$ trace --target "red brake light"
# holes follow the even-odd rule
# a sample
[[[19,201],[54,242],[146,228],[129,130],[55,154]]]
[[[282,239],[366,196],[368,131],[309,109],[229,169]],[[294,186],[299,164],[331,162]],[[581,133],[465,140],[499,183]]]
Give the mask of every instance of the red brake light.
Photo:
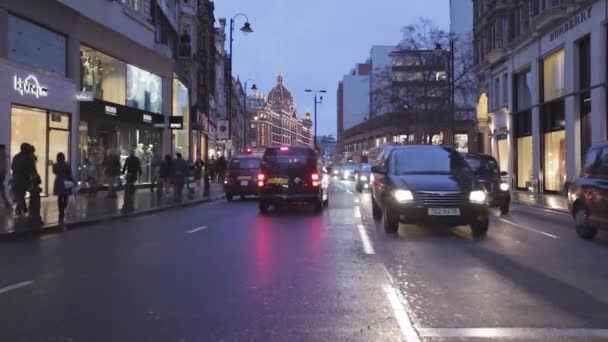
[[[317,173],[313,173],[311,176],[312,180],[314,181],[318,181],[319,179],[319,175]]]
[[[258,174],[257,178],[258,178],[259,181],[263,181],[265,179],[265,175],[263,174]]]
[[[282,146],[280,147],[280,151],[286,152],[284,151],[289,151],[289,148],[286,146]]]

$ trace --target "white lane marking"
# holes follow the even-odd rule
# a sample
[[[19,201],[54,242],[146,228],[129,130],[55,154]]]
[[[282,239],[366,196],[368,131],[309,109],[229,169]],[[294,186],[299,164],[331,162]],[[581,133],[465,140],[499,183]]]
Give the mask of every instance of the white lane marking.
[[[366,231],[364,226],[361,224],[357,225],[361,240],[362,240],[363,248],[365,254],[375,254],[375,251],[370,239]]]
[[[336,184],[337,187],[348,193],[352,195],[354,195],[354,193],[350,190],[346,188],[339,184]]]
[[[185,232],[186,234],[190,234],[203,230],[207,229],[207,227],[203,226],[202,227],[196,228]]]
[[[382,286],[385,293],[393,311],[395,318],[396,318],[402,334],[406,342],[407,341],[421,341],[421,340],[409,317],[405,306],[401,300],[396,289],[392,285],[386,284]]]
[[[0,288],[0,294],[8,292],[13,290],[33,284],[33,281],[24,281],[2,288]]]
[[[496,218],[502,222],[512,225],[516,227],[543,235],[551,238],[558,239],[559,239],[559,237],[555,235],[551,234],[538,230],[524,226],[506,219],[498,217],[499,218]]]
[[[523,339],[527,340],[534,339],[539,339],[572,337],[593,337],[604,338],[608,337],[608,329],[583,329],[567,328],[563,329],[557,328],[523,328],[512,327],[508,328],[419,328],[418,331],[422,337],[467,338],[502,338]]]
[[[356,205],[354,209],[354,214],[356,218],[361,218],[361,213],[360,206],[358,205]]]

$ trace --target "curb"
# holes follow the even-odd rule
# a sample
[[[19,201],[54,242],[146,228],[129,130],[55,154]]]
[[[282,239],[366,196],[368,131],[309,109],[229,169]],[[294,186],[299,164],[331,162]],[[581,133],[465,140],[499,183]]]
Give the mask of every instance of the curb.
[[[41,227],[33,229],[20,231],[16,230],[10,233],[0,235],[0,241],[5,241],[28,237],[68,231],[83,227],[92,225],[97,223],[115,221],[121,219],[143,216],[169,210],[188,207],[203,204],[214,202],[225,198],[224,194],[212,196],[206,198],[176,204],[172,204],[153,208],[125,213],[117,213],[107,216],[103,216],[71,222],[63,223],[65,224],[54,223],[46,224]]]
[[[557,209],[544,207],[536,204],[533,204],[512,199],[512,203],[516,203],[515,204],[527,206],[542,209],[548,211],[549,211],[562,214],[569,214],[568,210],[564,209]]]

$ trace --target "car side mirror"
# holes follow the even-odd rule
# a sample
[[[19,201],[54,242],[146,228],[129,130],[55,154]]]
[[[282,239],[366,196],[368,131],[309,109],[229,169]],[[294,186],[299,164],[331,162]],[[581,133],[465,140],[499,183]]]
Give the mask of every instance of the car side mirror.
[[[509,174],[505,171],[501,171],[503,172],[500,172],[500,175],[503,177],[507,176]]]
[[[372,166],[371,169],[372,173],[385,174],[386,174],[386,170],[383,166],[377,165],[376,166]]]

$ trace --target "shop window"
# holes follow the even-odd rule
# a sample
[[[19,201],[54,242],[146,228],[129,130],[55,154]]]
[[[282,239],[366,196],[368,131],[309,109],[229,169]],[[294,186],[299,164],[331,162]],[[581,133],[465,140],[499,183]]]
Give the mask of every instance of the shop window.
[[[65,36],[47,29],[29,21],[13,15],[8,15],[8,58],[16,62],[65,76],[67,73],[67,40]]]
[[[515,75],[515,86],[516,110],[520,111],[528,109],[532,106],[532,91],[531,93],[532,85],[532,74],[530,70],[525,71]]]
[[[190,117],[189,96],[188,90],[179,80],[175,79],[173,81],[173,116],[183,116],[183,126],[181,130],[173,130],[174,153],[181,153],[186,160],[190,157],[189,148]]]
[[[564,100],[563,99],[543,104],[541,108],[542,121],[544,131],[546,132],[564,129],[565,125],[565,111]]]
[[[86,46],[80,46],[81,72],[81,90],[91,92],[94,98],[101,100],[115,103],[125,105],[125,97],[126,63],[95,50]]]
[[[508,172],[509,152],[508,140],[507,140],[506,136],[502,137],[499,137],[497,141],[498,151],[498,158],[500,169],[500,171],[503,171]]]
[[[127,64],[126,81],[126,105],[132,107],[160,114],[162,113],[162,78],[159,76],[131,65]]]
[[[502,88],[503,92],[502,93],[502,105],[503,107],[507,107],[508,106],[507,101],[508,103],[508,74],[506,73],[503,74]]]
[[[565,131],[563,130],[547,133],[545,133],[544,140],[544,178],[545,190],[550,191],[561,191],[566,179],[565,141]]]
[[[565,66],[564,62],[565,54],[563,49],[562,49],[546,57],[543,61],[543,101],[549,101],[561,97],[565,95]]]
[[[533,149],[532,138],[530,135],[525,137],[521,137],[517,139],[517,187],[524,189],[532,189],[533,169],[533,160],[532,153]]]

